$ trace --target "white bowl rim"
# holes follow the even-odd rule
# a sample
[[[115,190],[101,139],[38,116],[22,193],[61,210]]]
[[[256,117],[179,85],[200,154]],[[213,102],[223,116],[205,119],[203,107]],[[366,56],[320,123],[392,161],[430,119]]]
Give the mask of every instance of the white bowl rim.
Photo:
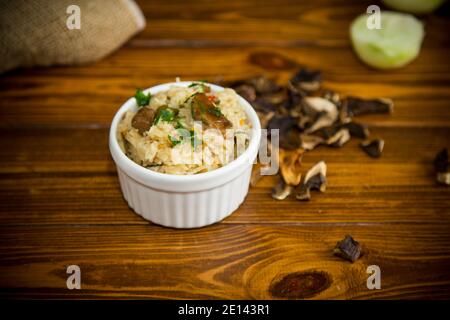
[[[261,127],[259,119],[253,108],[245,99],[238,95],[240,104],[244,107],[246,113],[252,125],[250,142],[246,150],[238,157],[229,163],[217,169],[203,173],[191,175],[180,175],[161,173],[148,169],[134,162],[123,152],[118,143],[117,138],[117,127],[124,113],[128,110],[136,107],[136,102],[133,96],[123,104],[116,113],[111,124],[109,136],[109,144],[111,153],[114,160],[119,167],[134,179],[146,185],[159,186],[164,190],[170,189],[174,191],[191,191],[193,189],[200,190],[207,187],[204,185],[219,184],[223,184],[239,175],[244,170],[236,170],[243,166],[247,160],[251,164],[257,156],[261,137]],[[151,87],[143,90],[146,93],[156,94],[158,92],[166,90],[173,86],[179,86],[186,87],[197,81],[183,81],[166,83]],[[221,91],[226,88],[205,82],[214,91]],[[221,181],[225,175],[227,177],[226,181]],[[216,183],[212,182],[217,179]]]

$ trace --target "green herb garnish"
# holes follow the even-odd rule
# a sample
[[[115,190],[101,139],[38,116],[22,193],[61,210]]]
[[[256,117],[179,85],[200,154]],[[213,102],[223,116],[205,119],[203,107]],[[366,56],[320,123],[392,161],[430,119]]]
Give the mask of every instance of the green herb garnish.
[[[190,135],[191,145],[194,149],[195,148],[199,145],[201,144],[201,140],[197,138],[197,136],[195,134],[194,130],[190,130]]]
[[[137,104],[139,107],[143,107],[149,105],[151,98],[151,93],[149,93],[146,95],[141,89],[137,89],[134,97],[135,97]]]
[[[168,138],[172,145],[173,146],[175,146],[182,142],[181,138],[180,140],[178,140],[176,139],[170,135],[168,135]]]
[[[199,80],[195,82],[193,82],[188,86],[189,88],[197,86],[204,86],[207,81],[208,80]]]
[[[175,129],[183,129],[186,127],[183,125],[184,124],[180,122],[181,119],[179,118],[175,120]]]
[[[157,110],[157,114],[156,116],[153,124],[155,125],[159,123],[159,121],[170,122],[174,120],[175,116],[175,114],[171,109],[167,108],[160,108]]]

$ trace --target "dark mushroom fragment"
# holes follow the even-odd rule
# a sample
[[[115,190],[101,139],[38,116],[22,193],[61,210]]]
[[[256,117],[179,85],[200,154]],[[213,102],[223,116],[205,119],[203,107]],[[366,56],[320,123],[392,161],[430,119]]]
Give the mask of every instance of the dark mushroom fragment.
[[[133,117],[132,120],[131,124],[133,128],[136,128],[141,135],[145,132],[149,130],[153,123],[153,122],[155,115],[155,111],[152,109],[148,107],[141,107]]]
[[[342,125],[340,126],[343,128],[344,128],[348,129],[351,136],[354,137],[366,139],[369,135],[369,131],[367,126],[363,124],[353,122],[349,122]]]
[[[301,68],[290,80],[290,83],[295,87],[301,90],[309,91],[314,91],[319,89],[322,81],[322,75],[320,71],[314,70],[310,70],[305,68]]]
[[[326,165],[324,161],[320,161],[320,162],[313,166],[307,173],[303,181],[299,186],[297,192],[296,197],[298,200],[307,201],[311,198],[310,194],[310,190],[318,190],[321,192],[325,192],[326,188]]]
[[[289,111],[291,115],[296,117],[301,115],[302,103],[303,98],[305,95],[295,89],[288,86],[286,97],[286,100],[283,105],[285,109],[289,110]]]
[[[390,99],[381,98],[377,99],[365,99],[353,97],[348,97],[344,102],[344,109],[346,113],[350,117],[366,114],[383,113],[391,113],[393,110],[393,101]]]
[[[266,129],[270,120],[272,119],[275,114],[275,112],[270,112],[266,113],[258,112],[257,110],[257,114],[260,121],[261,127],[262,129]]]
[[[349,235],[346,235],[344,239],[338,242],[337,243],[333,251],[334,255],[335,255],[341,258],[349,261],[353,263],[354,262],[361,256],[361,245]]]
[[[247,84],[243,84],[234,88],[234,89],[236,92],[238,94],[243,97],[243,98],[249,102],[256,100],[256,93],[255,88]]]
[[[289,185],[282,179],[281,179],[279,183],[272,189],[272,198],[276,199],[277,200],[283,200],[287,198],[293,192],[294,188],[293,186]]]
[[[437,176],[436,177],[437,181],[442,184],[450,185],[449,161],[448,150],[446,149],[442,149],[436,156],[434,160],[434,165],[436,172]]]
[[[304,149],[308,151],[312,150],[321,144],[325,142],[325,138],[324,140],[321,136],[304,134],[300,134],[301,146]]]
[[[262,94],[273,93],[279,91],[280,87],[276,84],[276,82],[263,76],[257,76],[246,80],[246,83],[252,86],[255,90],[257,94]]]
[[[316,118],[305,130],[306,133],[311,133],[316,131],[322,128],[332,126],[338,118],[338,110],[336,106],[330,101],[324,98],[318,97],[305,97],[303,100],[304,103],[303,108],[304,114],[311,119]]]
[[[296,126],[296,119],[290,116],[274,116],[269,122],[267,128],[269,131],[273,129],[279,129],[279,135],[280,147],[282,148],[291,150],[300,147],[300,132]]]
[[[343,128],[339,130],[332,136],[326,142],[328,146],[335,147],[341,147],[347,142],[350,140],[350,134],[348,129],[344,128]]]
[[[222,114],[220,110],[210,98],[203,93],[199,93],[192,97],[192,102],[191,106],[192,110],[192,116],[194,120],[198,121],[202,121],[207,127],[220,130],[223,133],[227,128],[231,128],[232,126],[231,122]]]
[[[284,103],[288,98],[288,92],[287,90],[282,88],[282,89],[279,90],[275,92],[272,92],[261,95],[260,99],[264,100],[272,104],[277,105]]]
[[[376,139],[371,141],[367,141],[360,143],[360,147],[370,156],[374,158],[379,158],[381,155],[383,150],[384,144],[384,140],[380,139]]]
[[[257,98],[257,99],[253,101],[250,103],[254,109],[258,112],[267,113],[271,112],[275,112],[277,108],[276,107],[276,106],[268,101],[263,99]]]

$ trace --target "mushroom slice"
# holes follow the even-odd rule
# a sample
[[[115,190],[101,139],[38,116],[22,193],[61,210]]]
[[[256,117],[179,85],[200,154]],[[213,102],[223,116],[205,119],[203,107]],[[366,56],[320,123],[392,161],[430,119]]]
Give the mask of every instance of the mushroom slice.
[[[322,81],[322,75],[320,71],[307,69],[306,68],[302,68],[290,79],[290,83],[295,87],[309,92],[317,90],[320,88]]]
[[[361,142],[360,146],[368,155],[374,158],[379,158],[381,155],[383,150],[384,144],[384,140],[380,139],[374,139],[376,140]]]
[[[279,161],[281,174],[284,181],[288,184],[293,186],[297,186],[300,182],[301,178],[301,162],[304,150],[300,148],[299,149],[293,150],[287,151],[289,150],[280,149],[279,154]]]
[[[318,146],[319,145],[325,142],[325,140],[321,137],[316,135],[300,134],[301,146],[303,149],[308,151],[312,150]]]
[[[349,132],[352,137],[362,138],[364,139],[368,138],[369,134],[369,131],[367,126],[363,124],[353,122],[349,122],[344,124],[340,127],[348,129]]]
[[[276,199],[277,200],[283,200],[287,198],[293,192],[294,188],[293,186],[289,185],[282,180],[284,179],[281,179],[279,183],[272,189],[272,198]]]
[[[269,122],[267,128],[269,130],[275,129],[279,129],[279,134],[280,144],[279,144],[281,148],[290,149],[295,149],[300,147],[300,133],[296,126],[296,119],[290,116],[281,116],[275,115]]]
[[[223,133],[227,128],[231,128],[232,124],[222,113],[210,99],[203,93],[197,93],[192,99],[191,110],[193,119],[198,121],[202,121],[207,127],[217,129]]]
[[[256,93],[255,88],[247,84],[242,84],[234,88],[234,89],[236,92],[238,94],[243,97],[243,98],[249,102],[256,100]]]
[[[347,142],[350,140],[350,134],[348,129],[344,128],[339,130],[334,134],[334,135],[327,140],[327,145],[333,147],[341,147]]]
[[[310,190],[315,189],[325,193],[326,187],[326,173],[327,167],[324,161],[320,161],[309,170],[306,175],[302,183],[298,188],[296,196],[297,200],[310,200]]]
[[[145,132],[149,130],[153,122],[155,115],[155,111],[152,109],[148,107],[141,107],[133,117],[131,123],[133,128],[136,128],[141,135]]]
[[[324,98],[318,97],[305,97],[303,100],[305,106],[304,111],[310,109],[308,113],[312,114],[314,112],[319,115],[314,123],[310,127],[305,130],[306,133],[311,133],[319,129],[330,126],[334,124],[338,117],[338,110],[335,104],[328,100]]]
[[[257,94],[262,94],[271,93],[275,92],[279,90],[279,86],[274,81],[263,76],[257,76],[246,80],[246,83],[252,86],[255,90]]]
[[[283,88],[275,92],[273,92],[267,93],[262,95],[260,99],[262,99],[272,104],[278,105],[288,100],[288,91],[285,89]]]
[[[268,101],[260,98],[257,98],[257,99],[251,102],[252,107],[258,112],[267,113],[276,111],[276,106]]]
[[[275,114],[274,112],[263,113],[261,112],[257,112],[257,114],[259,118],[261,125],[261,127],[262,129],[266,129],[268,125],[268,124],[272,118]]]
[[[361,256],[361,245],[356,241],[349,235],[346,235],[344,239],[338,242],[337,243],[333,251],[334,255],[335,255],[349,261],[354,262]]]
[[[301,108],[303,98],[305,95],[303,92],[299,91],[295,88],[289,83],[288,83],[286,100],[284,105],[286,109],[291,110],[295,110],[298,112]]]
[[[436,156],[434,160],[434,166],[437,173],[437,181],[442,184],[450,185],[450,180],[449,163],[448,150],[446,149],[442,149]]]
[[[344,108],[348,116],[351,117],[364,114],[383,113],[391,113],[393,110],[393,101],[390,99],[381,98],[375,99],[367,99],[367,100],[360,98],[352,97],[348,97],[344,102]]]

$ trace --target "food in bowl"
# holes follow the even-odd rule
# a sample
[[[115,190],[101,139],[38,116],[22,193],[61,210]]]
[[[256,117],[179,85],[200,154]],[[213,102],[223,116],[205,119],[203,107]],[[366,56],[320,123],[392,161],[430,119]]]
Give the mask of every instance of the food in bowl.
[[[194,82],[187,86],[173,85],[166,90],[158,92],[153,95],[138,90],[135,97],[138,108],[134,110],[128,110],[118,124],[117,133],[117,139],[122,150],[128,157],[136,163],[151,170],[162,173],[182,175],[190,175],[211,171],[226,165],[237,157],[248,147],[251,125],[244,109],[239,101],[239,97],[232,88],[213,92],[210,86],[202,82]]]

